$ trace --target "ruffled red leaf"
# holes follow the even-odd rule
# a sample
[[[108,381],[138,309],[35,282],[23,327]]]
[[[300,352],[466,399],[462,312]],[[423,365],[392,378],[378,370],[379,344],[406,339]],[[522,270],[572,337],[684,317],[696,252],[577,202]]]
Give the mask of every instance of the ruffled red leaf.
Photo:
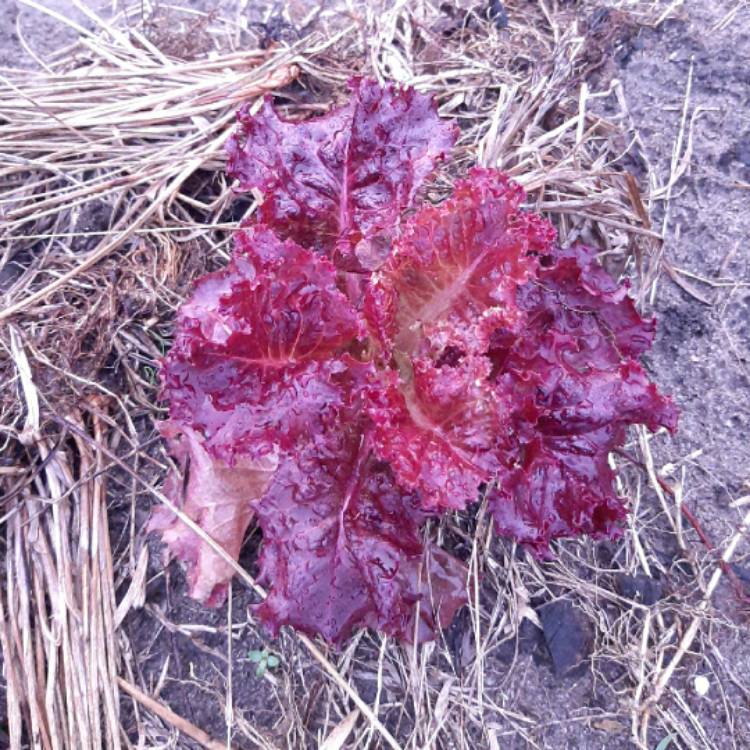
[[[251,515],[251,504],[263,494],[259,490],[242,495],[243,479],[231,480],[233,467],[241,475],[246,468],[279,460],[280,451],[290,449],[302,438],[309,439],[312,413],[320,418],[342,398],[339,380],[346,379],[349,367],[343,354],[362,329],[359,317],[336,287],[334,270],[328,261],[290,242],[281,242],[265,228],[257,227],[239,235],[235,255],[226,269],[203,278],[178,314],[175,342],[161,370],[165,393],[169,397],[171,423],[187,437],[169,444],[181,464],[189,454],[191,460],[185,509],[236,559]],[[161,534],[176,557],[188,564],[190,590],[198,597],[218,601],[231,572],[213,561],[217,554],[180,524]],[[219,514],[228,518],[232,499],[238,505],[231,521],[219,527]],[[185,439],[191,450],[186,454]]]
[[[381,459],[388,461],[400,485],[419,491],[424,507],[433,510],[450,508],[462,509],[477,500],[479,484],[489,481],[499,466],[497,456],[501,439],[505,432],[505,415],[496,391],[489,382],[490,362],[486,357],[468,356],[455,366],[436,367],[430,360],[420,359],[402,363],[401,378],[394,372],[386,388],[372,392],[369,413],[375,425],[375,450]]]
[[[410,220],[393,254],[379,276],[378,283],[393,289],[398,297],[396,347],[406,353],[438,351],[452,345],[467,353],[486,352],[489,333],[503,324],[512,326],[517,322],[516,289],[534,275],[537,263],[535,253],[548,252],[555,235],[554,230],[545,220],[519,209],[524,196],[522,189],[497,171],[474,169],[469,180],[458,182],[451,198],[438,206],[424,208]]]
[[[340,261],[352,265],[355,251],[361,268],[374,269],[387,257],[390,239],[400,225],[402,212],[411,205],[419,187],[455,142],[455,129],[440,118],[431,99],[411,89],[389,85],[382,87],[370,79],[354,79],[349,84],[353,94],[348,103],[324,116],[300,122],[285,121],[277,114],[268,97],[258,115],[251,115],[247,107],[238,113],[238,129],[228,143],[228,173],[237,179],[241,189],[261,188],[266,197],[259,211],[260,219],[278,233],[311,248],[333,254],[334,249]]]
[[[490,333],[500,325],[516,326],[523,320],[515,299],[517,287],[535,274],[537,267],[536,253],[549,250],[555,232],[549,224],[520,210],[524,192],[500,173],[476,169],[467,181],[459,182],[451,199],[438,206],[421,209],[410,221],[365,301],[365,315],[383,342],[392,343],[399,370],[370,412],[377,428],[377,455],[390,463],[400,484],[420,491],[426,508],[464,508],[477,499],[480,484],[490,480],[501,465],[502,444],[507,438],[507,408],[490,382],[491,360],[486,356]]]
[[[416,635],[422,640],[433,637],[436,626],[450,622],[457,608],[466,602],[466,573],[463,564],[438,550],[425,549],[419,531],[424,519],[416,497],[404,492],[394,481],[389,468],[373,458],[367,436],[353,428],[353,422],[341,421],[323,440],[308,446],[286,461],[256,509],[265,540],[260,560],[262,579],[270,584],[269,596],[255,611],[274,634],[283,625],[290,625],[310,634],[321,634],[328,640],[338,644],[359,626],[371,626],[403,640],[411,640],[415,632],[414,619],[418,603],[420,619]]]
[[[288,448],[300,434],[305,434],[309,415],[337,398],[338,389],[330,383],[348,368],[338,358],[364,330],[358,314],[337,287],[335,270],[327,260],[288,241],[282,242],[263,226],[239,233],[236,252],[226,269],[203,278],[178,314],[175,342],[165,362],[162,377],[170,402],[170,417],[203,433],[214,451],[225,458],[246,453],[258,456],[272,450],[276,443]]]
[[[581,245],[546,257],[536,279],[519,290],[517,301],[527,320],[520,336],[502,328],[494,333],[489,351],[498,390],[512,396],[517,449],[506,454],[506,467],[489,499],[499,532],[513,537],[544,554],[553,538],[583,534],[599,537],[614,535],[626,509],[613,490],[614,475],[608,463],[608,454],[624,442],[627,425],[642,423],[654,430],[662,425],[674,431],[678,414],[670,400],[661,397],[640,366],[631,358],[649,347],[654,331],[654,322],[641,319],[624,287],[617,285],[595,261],[595,252]]]
[[[499,533],[510,537],[528,546],[539,556],[549,557],[549,544],[553,539],[585,534],[600,538],[611,538],[619,533],[619,524],[625,516],[625,509],[621,500],[615,496],[612,490],[614,475],[608,464],[606,451],[600,447],[612,438],[594,433],[585,438],[570,438],[549,441],[539,438],[524,445],[522,464],[501,477],[497,487],[489,496],[490,507]]]

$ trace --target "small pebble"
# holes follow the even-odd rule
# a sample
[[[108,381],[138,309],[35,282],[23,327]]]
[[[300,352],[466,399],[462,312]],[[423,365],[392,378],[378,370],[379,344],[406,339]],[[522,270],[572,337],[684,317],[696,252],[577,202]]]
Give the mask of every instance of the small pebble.
[[[700,675],[695,677],[694,682],[694,688],[697,694],[702,697],[708,693],[710,685],[708,678],[702,675]]]

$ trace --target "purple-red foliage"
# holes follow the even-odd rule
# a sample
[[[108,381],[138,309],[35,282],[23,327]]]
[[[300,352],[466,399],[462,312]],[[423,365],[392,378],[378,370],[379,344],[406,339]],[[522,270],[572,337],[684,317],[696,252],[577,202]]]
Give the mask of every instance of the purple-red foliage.
[[[247,529],[255,518],[263,533],[260,574],[270,593],[255,612],[274,634],[284,623],[339,643],[359,626],[375,627],[404,640],[430,638],[466,600],[466,569],[461,562],[423,539],[424,521],[448,510],[464,510],[485,490],[497,529],[545,556],[553,539],[584,534],[607,538],[617,534],[626,508],[615,492],[607,455],[623,442],[629,424],[676,428],[676,408],[658,393],[636,360],[651,344],[655,323],[641,319],[626,291],[597,264],[594,251],[583,246],[561,249],[547,220],[521,209],[524,191],[500,172],[475,168],[442,204],[413,207],[421,184],[454,143],[455,128],[438,118],[433,102],[412,90],[356,79],[348,105],[303,123],[283,120],[268,99],[257,116],[241,109],[238,128],[229,144],[229,171],[243,189],[259,188],[266,194],[256,222],[238,232],[234,256],[226,269],[202,278],[178,313],[175,341],[161,371],[171,419],[162,428],[188,479],[184,484],[172,475],[164,491],[236,560]],[[233,568],[167,510],[159,510],[152,521],[174,554],[187,564],[190,593],[211,605],[222,601]]]

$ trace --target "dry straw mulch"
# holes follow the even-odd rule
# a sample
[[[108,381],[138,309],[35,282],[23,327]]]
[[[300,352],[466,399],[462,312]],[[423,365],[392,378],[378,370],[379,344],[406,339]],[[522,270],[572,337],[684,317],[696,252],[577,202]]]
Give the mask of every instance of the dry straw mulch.
[[[140,521],[151,502],[167,502],[158,490],[167,465],[152,426],[161,416],[156,375],[157,360],[168,346],[173,312],[198,274],[226,262],[232,227],[256,205],[234,195],[222,172],[223,148],[238,104],[274,91],[290,116],[314,115],[340,99],[352,72],[405,81],[437,97],[442,115],[455,118],[463,130],[455,160],[437,176],[435,196],[472,162],[505,169],[528,189],[530,205],[552,217],[566,242],[580,238],[603,247],[602,258],[614,274],[632,276],[638,297],[646,302],[662,269],[659,234],[648,218],[655,201],[667,201],[685,149],[678,142],[673,174],[660,179],[643,159],[622,90],[606,71],[613,53],[640,26],[661,23],[679,3],[627,3],[609,10],[561,2],[506,2],[507,17],[489,14],[484,3],[468,11],[427,2],[367,3],[315,8],[251,24],[246,18],[174,8],[144,15],[141,5],[106,22],[77,1],[94,31],[75,25],[80,38],[30,71],[0,69],[0,315],[2,528],[0,610],[7,721],[0,738],[14,748],[227,747],[364,747],[501,747],[513,736],[534,744],[539,721],[499,696],[513,680],[512,664],[498,684],[493,653],[536,616],[531,601],[573,593],[595,629],[594,677],[610,687],[610,706],[569,719],[623,734],[644,749],[669,733],[685,747],[707,746],[699,721],[684,702],[665,699],[683,658],[710,629],[712,593],[722,572],[703,549],[690,549],[682,532],[681,483],[658,477],[646,432],[635,433],[622,472],[623,490],[634,499],[630,528],[605,565],[590,540],[564,544],[555,563],[540,564],[493,537],[482,507],[473,521],[449,520],[430,532],[466,546],[477,587],[460,649],[446,640],[411,651],[373,634],[361,634],[340,654],[291,632],[279,644],[286,676],[265,675],[266,688],[279,699],[270,725],[233,700],[232,653],[257,632],[251,620],[238,633],[230,610],[224,627],[207,628],[223,639],[226,662],[215,710],[225,713],[226,737],[213,737],[159,697],[169,666],[156,682],[148,676],[122,622],[145,605],[164,628],[186,631],[145,601],[149,561]],[[680,600],[664,599],[651,608],[624,599],[611,589],[610,568],[649,576],[665,571],[652,545],[666,533],[676,535],[693,572],[682,581]],[[302,704],[311,671],[315,674],[317,713]],[[362,674],[375,683],[374,700],[360,697]],[[241,568],[235,586],[263,592]],[[598,668],[613,661],[621,668],[615,680]]]

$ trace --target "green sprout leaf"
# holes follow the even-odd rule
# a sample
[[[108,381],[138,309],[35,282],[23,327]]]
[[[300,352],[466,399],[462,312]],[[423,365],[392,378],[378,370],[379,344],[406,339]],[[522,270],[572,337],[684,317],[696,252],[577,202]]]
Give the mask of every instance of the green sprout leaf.
[[[248,657],[249,661],[256,664],[255,675],[259,678],[263,677],[267,669],[272,669],[279,666],[280,662],[279,656],[269,652],[267,648],[261,650],[257,649],[248,652]]]

